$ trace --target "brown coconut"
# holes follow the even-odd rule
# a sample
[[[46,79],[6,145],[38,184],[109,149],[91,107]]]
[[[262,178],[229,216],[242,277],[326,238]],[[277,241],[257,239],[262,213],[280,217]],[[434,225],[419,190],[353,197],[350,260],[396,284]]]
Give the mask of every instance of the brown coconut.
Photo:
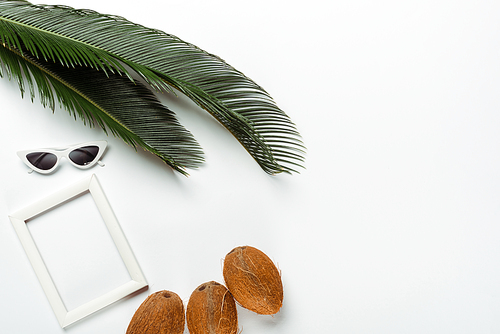
[[[195,289],[191,295],[187,306],[186,315],[186,320],[188,329],[191,334],[237,334],[238,329],[236,304],[231,294],[226,287],[214,281],[210,281],[202,284]]]
[[[128,327],[126,334],[183,334],[185,326],[185,318],[183,302],[177,294],[171,291],[163,290],[152,294],[142,303],[133,316]]]
[[[268,315],[277,313],[282,306],[283,300],[283,288],[280,273],[277,268],[268,256],[260,250],[250,246],[241,246],[234,249],[225,256],[223,268],[223,275],[227,287],[235,299],[241,306],[259,314],[264,314]]]

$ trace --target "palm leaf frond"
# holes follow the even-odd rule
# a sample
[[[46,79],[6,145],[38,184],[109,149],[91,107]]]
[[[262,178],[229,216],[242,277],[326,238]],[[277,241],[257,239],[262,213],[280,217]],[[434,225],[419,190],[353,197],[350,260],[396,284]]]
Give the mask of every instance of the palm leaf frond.
[[[86,123],[92,125],[96,123],[106,131],[108,130],[134,147],[138,146],[155,154],[177,171],[186,174],[185,168],[195,168],[203,161],[202,152],[198,144],[192,136],[176,119],[173,113],[159,102],[153,92],[138,82],[134,83],[127,78],[116,74],[106,74],[88,67],[69,68],[57,63],[37,59],[26,50],[20,51],[0,46],[0,54],[6,73],[0,73],[16,80],[24,93],[27,84],[32,100],[37,91],[43,105],[54,110],[57,101],[72,114],[79,117]]]
[[[271,174],[295,171],[294,166],[302,166],[304,147],[295,126],[289,118],[276,104],[268,93],[254,82],[218,57],[208,53],[172,35],[136,24],[120,17],[105,15],[89,10],[77,10],[69,7],[32,5],[22,1],[5,1],[0,3],[0,39],[7,47],[15,47],[22,42],[32,54],[61,63],[67,66],[84,65],[110,72],[124,72],[121,61],[139,74],[153,87],[159,89],[177,89],[211,114],[235,136],[266,172]]]

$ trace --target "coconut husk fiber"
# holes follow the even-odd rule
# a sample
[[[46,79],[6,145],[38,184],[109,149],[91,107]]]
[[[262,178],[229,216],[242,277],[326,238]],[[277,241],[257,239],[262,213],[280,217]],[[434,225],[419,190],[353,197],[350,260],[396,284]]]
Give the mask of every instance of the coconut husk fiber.
[[[250,246],[241,246],[235,248],[228,253],[224,259],[223,274],[226,285],[236,301],[243,307],[259,314],[263,314],[268,315],[277,313],[282,306],[283,300],[283,287],[280,273],[277,268],[268,256],[260,250]]]
[[[142,303],[133,316],[127,329],[126,334],[183,334],[185,326],[185,315],[183,302],[177,294],[171,291],[163,290],[152,294]]]
[[[236,305],[232,295],[226,287],[215,281],[211,281],[199,285],[192,293],[189,300],[186,311],[186,320],[188,329],[191,334],[237,334],[238,330],[237,312]]]

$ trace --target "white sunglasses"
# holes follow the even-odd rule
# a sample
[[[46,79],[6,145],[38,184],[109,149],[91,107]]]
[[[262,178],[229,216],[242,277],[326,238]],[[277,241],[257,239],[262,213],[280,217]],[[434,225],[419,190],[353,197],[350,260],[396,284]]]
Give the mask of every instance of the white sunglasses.
[[[19,157],[30,169],[29,174],[33,171],[44,174],[48,174],[54,171],[58,165],[62,157],[66,157],[72,165],[80,169],[86,169],[92,167],[97,163],[101,166],[105,165],[99,160],[107,146],[107,141],[92,141],[64,148],[55,148],[27,150],[16,152]]]

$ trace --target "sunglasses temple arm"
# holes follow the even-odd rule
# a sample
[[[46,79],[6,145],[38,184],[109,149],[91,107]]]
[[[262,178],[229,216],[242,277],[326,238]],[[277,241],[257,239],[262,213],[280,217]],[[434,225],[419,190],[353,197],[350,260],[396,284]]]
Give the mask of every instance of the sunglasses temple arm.
[[[106,166],[105,165],[101,160],[98,160],[97,163],[102,167]]]

